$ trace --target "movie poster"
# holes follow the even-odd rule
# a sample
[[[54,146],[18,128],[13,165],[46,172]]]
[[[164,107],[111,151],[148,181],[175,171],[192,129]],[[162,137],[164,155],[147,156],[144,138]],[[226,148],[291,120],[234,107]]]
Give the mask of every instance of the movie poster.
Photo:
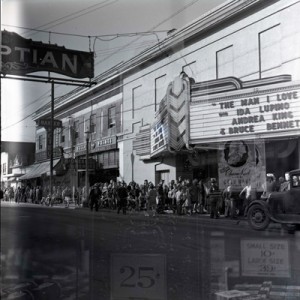
[[[266,167],[264,142],[248,141],[241,140],[239,141],[230,141],[220,144],[218,171],[219,175],[219,184],[222,189],[226,187],[230,179],[234,189],[239,190],[251,183],[253,189],[257,191],[262,191],[263,185],[265,182]]]

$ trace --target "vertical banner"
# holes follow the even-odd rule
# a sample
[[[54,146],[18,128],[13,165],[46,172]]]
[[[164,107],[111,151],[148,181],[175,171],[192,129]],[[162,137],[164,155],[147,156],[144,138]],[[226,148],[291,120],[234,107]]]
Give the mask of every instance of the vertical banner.
[[[151,156],[153,156],[167,150],[171,152],[175,151],[179,152],[184,146],[188,147],[189,137],[189,112],[190,90],[190,84],[189,79],[186,74],[182,74],[175,78],[174,81],[169,84],[167,90],[166,95],[160,102],[158,111],[156,113],[155,118],[155,122],[151,127]]]
[[[241,140],[239,141],[230,141],[220,144],[219,150],[219,164],[218,168],[220,188],[225,188],[230,179],[232,182],[233,189],[239,190],[251,183],[252,188],[258,191],[261,191],[265,178],[266,171],[265,152],[264,142],[246,141]]]

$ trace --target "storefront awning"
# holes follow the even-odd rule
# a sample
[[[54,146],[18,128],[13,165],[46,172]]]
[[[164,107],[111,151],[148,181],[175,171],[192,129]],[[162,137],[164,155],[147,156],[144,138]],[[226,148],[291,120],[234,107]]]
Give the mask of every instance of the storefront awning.
[[[43,174],[46,174],[49,170],[50,172],[50,161],[45,161],[47,162],[37,163],[35,164],[29,167],[29,168],[25,175],[22,176],[18,179],[21,180],[25,180],[39,177]],[[54,160],[53,161],[53,168],[57,165],[60,159],[56,159]]]

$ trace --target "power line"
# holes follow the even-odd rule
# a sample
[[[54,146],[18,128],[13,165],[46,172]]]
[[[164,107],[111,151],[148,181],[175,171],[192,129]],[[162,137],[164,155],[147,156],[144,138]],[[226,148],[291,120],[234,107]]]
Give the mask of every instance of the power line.
[[[96,38],[102,41],[109,41],[111,40],[100,39],[103,37],[114,37],[122,37],[127,36],[131,37],[132,36],[145,35],[149,35],[157,33],[164,33],[169,31],[169,29],[167,30],[148,31],[140,32],[136,32],[116,33],[107,34],[93,35],[89,35],[91,36],[78,34],[68,33],[58,32],[32,28],[20,26],[6,24],[2,24],[2,26],[23,29],[28,29],[34,31],[55,34],[59,35],[72,36],[87,38]]]
[[[179,14],[183,11],[189,7],[193,5],[200,0],[195,0],[190,3],[182,7],[182,8],[175,12],[170,16],[159,23],[151,28],[149,31],[152,32],[158,27],[174,17]],[[114,52],[108,56],[104,58],[104,59],[94,65],[97,65],[105,61],[110,58],[117,53],[119,52],[117,51]],[[125,48],[134,42],[140,39],[140,36],[133,41],[124,45],[121,49]]]
[[[182,12],[184,10],[198,2],[200,0],[195,0],[190,3],[184,6],[180,9],[167,18],[162,21],[150,29],[151,30],[146,32],[149,33],[153,33],[154,35],[154,29],[163,24],[174,17],[175,16]],[[9,128],[10,127],[14,126],[35,114],[35,112],[34,112],[29,115],[25,117],[21,120],[17,122],[14,124],[10,125],[3,129],[4,130]],[[122,47],[118,48],[121,50],[125,49],[128,46],[140,39],[140,36],[133,41],[129,43],[128,43]],[[68,96],[71,96],[71,94],[78,92],[83,88],[81,87],[79,87],[68,93]],[[95,65],[96,65],[106,60],[111,57],[119,51],[120,50],[117,50],[112,53],[112,54],[108,56],[104,59]],[[152,106],[154,104],[151,104],[148,106]],[[94,78],[98,78],[100,76],[98,76]],[[63,96],[64,99],[67,96]],[[59,100],[60,98],[56,99]],[[134,34],[132,33],[131,33],[129,34]],[[117,1],[119,0],[115,0]]]
[[[36,29],[39,29],[48,25],[52,25],[51,26],[46,28],[47,29],[49,29],[61,24],[65,23],[72,20],[87,14],[93,12],[106,6],[114,3],[119,1],[120,0],[115,0],[111,3],[106,3],[105,5],[105,2],[109,2],[111,0],[106,0],[102,2],[88,7],[75,12],[47,23],[36,27]],[[89,11],[82,14],[79,13],[86,11],[90,9],[94,9],[91,11]],[[75,17],[69,19],[66,18],[70,17],[76,15],[76,14],[80,14],[79,15]],[[35,29],[28,29],[30,30],[24,33],[25,34]],[[60,23],[56,24],[55,23],[59,21],[61,21]],[[103,5],[97,8],[96,7],[100,5]],[[63,21],[64,19],[66,19],[68,20]]]

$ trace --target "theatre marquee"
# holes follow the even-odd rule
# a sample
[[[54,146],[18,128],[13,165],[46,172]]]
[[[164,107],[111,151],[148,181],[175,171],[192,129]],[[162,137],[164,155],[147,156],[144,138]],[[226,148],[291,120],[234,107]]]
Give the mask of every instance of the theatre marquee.
[[[202,142],[214,142],[221,141],[272,137],[277,136],[295,135],[300,133],[300,83],[296,84],[284,84],[280,86],[264,87],[248,89],[227,93],[219,94],[218,98],[210,96],[210,99],[203,97],[193,100],[190,106],[190,144]]]

